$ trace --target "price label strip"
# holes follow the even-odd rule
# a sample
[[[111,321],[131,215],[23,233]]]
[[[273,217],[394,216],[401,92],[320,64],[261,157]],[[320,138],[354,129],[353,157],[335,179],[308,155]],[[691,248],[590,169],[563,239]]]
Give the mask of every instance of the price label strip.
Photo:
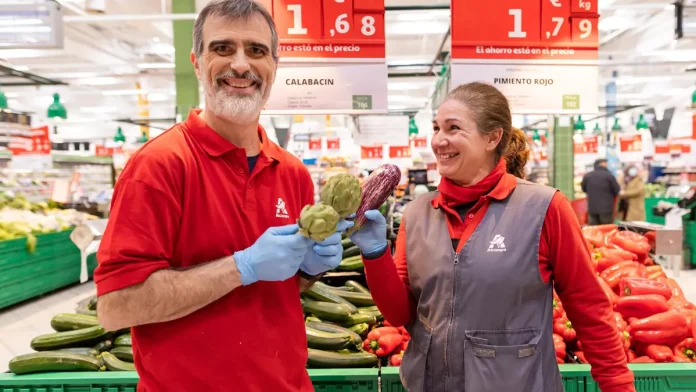
[[[386,113],[388,108],[387,99],[387,76],[385,33],[385,13],[384,0],[262,0],[262,4],[272,13],[278,31],[280,63],[271,95],[263,114],[353,114]]]
[[[599,40],[598,25],[599,17],[597,0],[500,0],[493,2],[484,2],[476,0],[452,0],[452,76],[451,87],[475,81],[483,81],[498,87],[508,98],[514,113],[527,114],[553,114],[598,113],[598,58]]]

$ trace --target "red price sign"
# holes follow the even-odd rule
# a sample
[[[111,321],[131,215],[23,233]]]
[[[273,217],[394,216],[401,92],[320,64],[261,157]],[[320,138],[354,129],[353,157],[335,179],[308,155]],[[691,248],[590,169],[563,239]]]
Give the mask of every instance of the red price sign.
[[[264,5],[271,6],[279,35],[281,56],[286,57],[351,58],[384,58],[386,53],[385,48],[385,25],[384,16],[385,10],[384,1],[376,0],[264,0]]]
[[[630,135],[620,136],[619,140],[620,148],[620,152],[640,152],[643,150],[642,143],[642,136],[639,134]]]
[[[121,147],[106,147],[102,145],[96,145],[95,148],[95,155],[98,156],[104,157],[108,156],[112,156],[115,154],[123,152]]]
[[[49,130],[47,126],[41,126],[43,127],[32,128],[30,131],[29,137],[21,136],[12,136],[9,141],[8,148],[11,152],[12,155],[49,155],[51,152],[51,144],[49,136]]]
[[[415,137],[414,140],[413,145],[414,143],[414,148],[427,148],[427,137]]]
[[[312,151],[318,151],[322,149],[322,144],[321,139],[311,139],[309,142],[309,150]]]
[[[599,145],[597,136],[585,136],[582,140],[574,141],[574,150],[575,154],[594,154],[598,153],[598,149]]]
[[[327,138],[327,150],[331,150],[333,151],[340,150],[340,138]]]
[[[383,147],[381,146],[374,147],[370,146],[361,146],[361,159],[382,159],[383,157]]]
[[[547,0],[542,2],[541,37],[541,41],[556,42],[570,42],[571,38],[571,31],[569,18],[570,12],[570,0],[559,0],[553,1]]]
[[[655,142],[655,154],[669,154],[670,152],[670,145],[667,143],[661,143]]]
[[[407,158],[411,157],[411,151],[410,146],[390,146],[389,149],[389,157],[392,158]]]

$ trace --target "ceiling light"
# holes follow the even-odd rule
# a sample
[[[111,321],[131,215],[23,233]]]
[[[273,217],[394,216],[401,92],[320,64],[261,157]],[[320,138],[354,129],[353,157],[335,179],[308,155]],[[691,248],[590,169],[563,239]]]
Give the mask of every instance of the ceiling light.
[[[170,97],[166,94],[162,93],[150,93],[148,94],[147,95],[147,100],[151,102],[156,102],[169,101]]]
[[[96,106],[94,107],[81,107],[80,110],[81,112],[90,113],[109,113],[118,111],[118,108],[113,106]]]
[[[136,66],[141,69],[171,69],[175,67],[175,63],[141,63]]]

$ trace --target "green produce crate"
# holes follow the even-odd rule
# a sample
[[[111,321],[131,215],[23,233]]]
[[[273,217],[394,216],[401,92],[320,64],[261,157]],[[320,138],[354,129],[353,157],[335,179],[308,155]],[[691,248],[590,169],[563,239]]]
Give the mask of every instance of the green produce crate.
[[[0,392],[136,392],[138,377],[137,372],[65,372],[63,373],[48,373],[17,376],[10,374],[0,374]],[[373,392],[378,390],[378,369],[312,369],[308,371],[317,392]]]
[[[0,241],[0,309],[74,283],[79,282],[80,268],[80,252],[70,239],[71,230],[61,232],[38,235],[36,251],[28,254],[25,247],[26,239],[19,239],[7,241]],[[96,259],[93,255],[88,261],[88,266],[90,277],[96,265]]]

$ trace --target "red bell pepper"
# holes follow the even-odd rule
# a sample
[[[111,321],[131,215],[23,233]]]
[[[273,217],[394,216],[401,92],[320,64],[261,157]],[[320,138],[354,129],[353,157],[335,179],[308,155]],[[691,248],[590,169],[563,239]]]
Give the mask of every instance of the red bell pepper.
[[[560,301],[556,299],[553,299],[553,319],[556,320],[562,317],[564,313],[564,310]]]
[[[395,351],[399,347],[403,341],[403,337],[399,334],[393,334],[380,337],[378,343],[378,347],[374,353],[379,357],[385,357],[389,355]]]
[[[685,307],[671,307],[670,311],[679,313],[683,315],[686,319],[687,321],[687,328],[691,331],[693,326],[693,322],[696,317],[696,310],[684,308]]]
[[[606,281],[600,278],[601,279],[597,279],[599,283],[599,284],[612,305],[615,304],[618,299],[618,297],[616,293],[612,290],[606,282]]]
[[[629,349],[629,350],[626,351],[627,361],[630,363],[634,361],[637,357],[635,351]]]
[[[622,278],[619,284],[621,296],[630,296],[637,295],[656,294],[661,295],[668,300],[672,297],[672,290],[664,283],[642,278]]]
[[[400,366],[402,362],[403,354],[403,352],[397,354],[395,354],[391,356],[390,361],[390,365],[393,366]]]
[[[621,314],[617,312],[613,312],[614,317],[617,327],[620,331],[624,331],[628,328],[628,323],[626,322]]]
[[[692,361],[691,361],[686,358],[682,358],[677,356],[673,356],[672,361],[674,363],[692,363]]]
[[[618,226],[615,224],[602,224],[604,225],[587,226],[595,231],[597,231],[603,233],[608,233],[613,231],[618,230]]]
[[[593,247],[598,248],[604,246],[604,234],[601,233],[595,230],[591,230],[588,228],[583,228],[583,235],[587,242],[589,242]]]
[[[649,357],[647,356],[643,356],[641,357],[636,358],[630,363],[655,363],[655,361]]]
[[[555,334],[553,336],[555,352],[557,357],[560,358],[565,358],[566,356],[566,345],[563,339],[563,337]]]
[[[659,344],[652,344],[647,347],[646,352],[649,358],[650,358],[656,362],[671,362],[674,354],[672,350],[667,346]]]
[[[556,357],[557,359],[557,364],[565,364],[565,361],[562,359],[558,357]]]
[[[608,253],[609,252],[616,255],[621,257],[623,261],[624,260],[629,260],[638,261],[639,257],[637,254],[628,251],[622,248],[612,244],[610,247],[606,248]]]
[[[675,346],[674,345],[673,352],[674,356],[677,357],[686,359],[692,362],[696,362],[696,340],[693,338],[686,338]]]
[[[407,348],[410,341],[404,340],[401,345],[402,346],[398,347],[396,351],[398,351],[405,352]]]
[[[383,337],[391,335],[398,335],[401,340],[404,340],[398,329],[394,327],[382,327],[380,328],[376,328],[369,332],[367,338],[363,342],[363,348],[367,351],[374,354],[381,347],[380,340]]]
[[[399,332],[403,337],[404,341],[409,341],[411,337],[409,333],[405,328],[406,327],[400,326],[402,327],[398,327]]]
[[[610,239],[611,243],[637,255],[646,255],[651,249],[650,245],[645,237],[637,233],[626,230],[617,233]]]
[[[553,329],[553,333],[563,337],[564,340],[567,344],[575,340],[577,336],[576,331],[573,329],[572,324],[567,318],[561,318],[554,321]]]
[[[620,332],[622,345],[623,345],[624,351],[626,351],[630,349],[632,342],[632,338],[630,334],[625,330]]]
[[[689,334],[686,318],[682,314],[675,312],[668,311],[663,313],[658,314],[632,322],[629,326],[628,331],[633,337],[635,341],[650,344],[662,344],[672,346],[684,340]]]
[[[663,296],[655,294],[649,294],[647,295],[640,295],[625,297],[620,297],[617,301],[614,307],[615,311],[620,313],[623,317],[627,319],[631,317],[643,318],[665,312],[669,309],[667,301]]]
[[[588,362],[585,357],[584,354],[584,352],[580,351],[576,351],[575,353],[575,357],[576,355],[580,361],[580,363],[584,364],[588,364]]]
[[[662,281],[672,290],[672,298],[685,298],[682,290],[677,281],[671,278],[666,278],[657,280]]]
[[[664,271],[662,270],[658,270],[660,271],[648,272],[647,277],[647,279],[653,280],[657,281],[659,278],[666,277],[666,275]]]
[[[577,350],[582,351],[584,351],[582,345],[581,341],[578,340],[576,343],[576,346]]]
[[[629,266],[633,266],[637,267],[637,263],[631,260],[624,260],[610,267],[609,267],[601,272],[599,276],[606,280],[610,275],[611,275],[622,268]]]
[[[656,266],[656,265],[653,259],[646,256],[646,257],[642,262],[644,265],[649,266]]]

